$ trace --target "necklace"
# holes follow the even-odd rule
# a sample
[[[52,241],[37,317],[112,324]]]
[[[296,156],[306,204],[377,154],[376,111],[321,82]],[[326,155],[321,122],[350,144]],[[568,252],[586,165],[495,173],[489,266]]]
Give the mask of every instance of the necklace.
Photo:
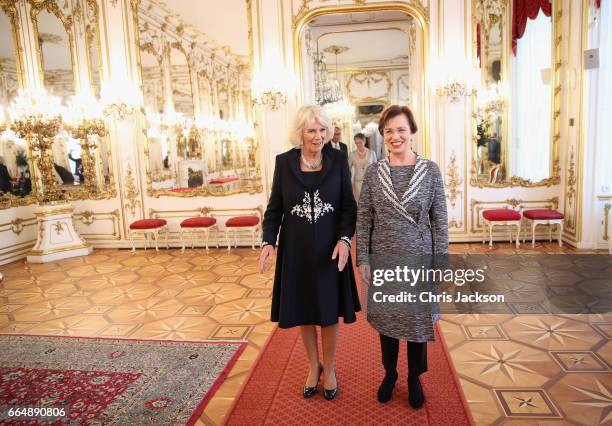
[[[310,169],[313,170],[315,170],[320,167],[320,166],[322,162],[322,154],[320,157],[314,164],[312,164],[307,161],[302,152],[301,157],[301,159],[305,166]]]

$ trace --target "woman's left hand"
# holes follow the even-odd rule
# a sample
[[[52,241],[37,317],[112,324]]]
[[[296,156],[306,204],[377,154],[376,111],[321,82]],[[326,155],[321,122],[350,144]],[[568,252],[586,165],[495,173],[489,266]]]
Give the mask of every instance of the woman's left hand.
[[[338,241],[335,247],[332,256],[332,260],[338,258],[338,271],[342,271],[346,265],[348,259],[349,253],[349,249],[348,245],[341,241]]]

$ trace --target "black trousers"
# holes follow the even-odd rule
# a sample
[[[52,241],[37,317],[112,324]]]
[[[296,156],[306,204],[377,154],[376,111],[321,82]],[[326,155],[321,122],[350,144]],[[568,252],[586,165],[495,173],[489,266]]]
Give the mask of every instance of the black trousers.
[[[427,371],[427,342],[407,342],[407,354],[409,374],[411,376],[415,375],[418,376]],[[386,374],[392,374],[397,371],[397,367],[399,348],[399,340],[382,334],[380,334],[380,343],[381,347],[382,361]]]

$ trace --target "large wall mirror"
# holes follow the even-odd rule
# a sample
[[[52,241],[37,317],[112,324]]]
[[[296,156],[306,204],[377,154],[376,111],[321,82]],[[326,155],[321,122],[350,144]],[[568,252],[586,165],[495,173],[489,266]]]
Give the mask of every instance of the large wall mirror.
[[[251,101],[249,97],[249,77],[246,59],[230,55],[227,51],[214,52],[204,45],[200,45],[182,31],[178,31],[167,23],[161,23],[153,10],[138,7],[138,16],[140,69],[147,122],[145,151],[148,194],[157,197],[162,195],[188,197],[202,195],[227,195],[244,192],[254,193],[262,191],[259,161],[259,145],[256,139],[251,115],[247,114]]]
[[[379,159],[387,156],[381,136],[378,131],[378,121],[384,109],[390,105],[397,104],[409,106],[415,115],[419,128],[413,143],[414,150],[422,155],[429,156],[428,102],[425,93],[427,74],[427,15],[418,5],[400,4],[380,4],[373,3],[360,6],[334,6],[313,9],[296,18],[296,29],[294,35],[294,46],[299,53],[297,63],[301,84],[302,102],[322,105],[327,111],[335,125],[341,128],[343,141],[349,145],[349,151],[353,149],[353,136],[357,133],[365,133],[367,146],[374,151]]]
[[[98,22],[98,5],[92,1],[85,1],[84,5],[85,9],[78,24],[82,26],[85,37],[87,55],[77,64],[74,53],[75,41],[72,29],[74,12],[50,2],[32,3],[31,16],[38,49],[41,78],[46,91],[51,95],[59,97],[66,106],[77,93],[76,75],[89,80],[92,93],[96,99],[101,90],[100,41]],[[116,192],[113,179],[109,136],[91,135],[81,139],[75,139],[69,129],[65,128],[59,132],[53,142],[52,153],[56,178],[61,189],[67,199],[100,199],[112,197]],[[78,72],[79,67],[84,73]]]
[[[16,96],[22,80],[21,67],[17,53],[19,41],[17,35],[17,20],[15,6],[2,3],[0,9],[0,40],[4,40],[0,45],[0,209],[30,204],[36,201],[32,191],[32,181],[30,173],[30,161],[26,141],[19,138],[11,131],[6,129],[5,123],[8,118],[8,109],[11,102]]]
[[[561,5],[559,1],[545,2],[522,2],[473,0],[473,40],[475,64],[479,71],[480,80],[473,104],[475,108],[473,130],[474,150],[471,183],[476,186],[548,186],[559,183],[559,166],[560,62],[561,35],[559,14]]]

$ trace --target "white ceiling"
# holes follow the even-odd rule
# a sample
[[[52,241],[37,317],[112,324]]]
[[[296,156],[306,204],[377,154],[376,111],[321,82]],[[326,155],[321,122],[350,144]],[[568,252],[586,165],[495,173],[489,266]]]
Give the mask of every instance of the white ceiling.
[[[245,0],[168,0],[158,2],[164,4],[166,8],[175,13],[180,20],[187,26],[191,26],[200,32],[205,34],[220,44],[229,46],[233,54],[241,55],[249,55],[247,14]]]
[[[338,55],[338,67],[365,66],[407,65],[408,61],[408,35],[399,29],[383,29],[381,30],[361,30],[324,34],[318,40],[318,48],[320,52],[331,45],[344,46],[350,49]],[[335,54],[325,52],[329,69],[335,69]],[[341,27],[336,27],[334,31],[341,30]]]

